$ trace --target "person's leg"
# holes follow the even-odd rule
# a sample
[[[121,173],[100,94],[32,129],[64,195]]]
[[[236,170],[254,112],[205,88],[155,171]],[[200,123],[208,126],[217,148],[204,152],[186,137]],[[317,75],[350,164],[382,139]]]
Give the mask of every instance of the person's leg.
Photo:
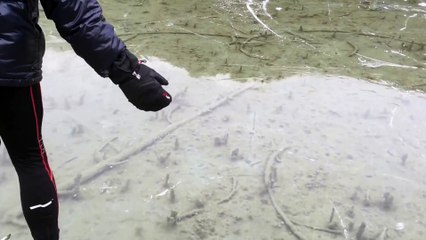
[[[18,175],[20,187],[22,209],[32,235],[35,240],[55,240],[59,239],[58,217],[58,199],[53,175],[48,163],[47,156],[44,147],[41,132],[43,113],[40,85],[38,84],[31,87],[0,87],[0,135],[13,163]]]

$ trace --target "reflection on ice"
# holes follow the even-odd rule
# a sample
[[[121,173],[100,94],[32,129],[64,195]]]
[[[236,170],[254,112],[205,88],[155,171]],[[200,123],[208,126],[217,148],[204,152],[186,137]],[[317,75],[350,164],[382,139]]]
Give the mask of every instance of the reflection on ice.
[[[424,226],[425,200],[426,132],[426,97],[420,93],[407,92],[351,78],[319,75],[297,76],[270,83],[233,82],[228,76],[218,76],[201,79],[192,78],[186,71],[154,58],[148,63],[171,81],[168,90],[176,97],[171,106],[157,114],[138,111],[127,102],[119,89],[106,79],[101,79],[80,59],[72,53],[47,51],[45,61],[44,98],[49,105],[45,110],[44,138],[60,191],[72,191],[72,195],[61,195],[61,232],[64,239],[270,239],[276,238],[294,239],[294,235],[282,223],[290,225],[297,234],[307,239],[354,238],[358,233],[364,239],[377,239],[377,235],[390,239],[421,239]],[[10,199],[2,199],[0,210],[2,231],[11,232],[16,239],[28,239],[28,232],[14,223],[21,222],[16,180],[11,166],[2,158],[0,167],[1,188],[9,193]]]
[[[248,10],[251,14],[254,19],[266,29],[268,30],[276,36],[280,38],[283,38],[283,36],[277,33],[273,30],[266,24],[260,19],[259,18],[255,12],[256,11],[252,8],[253,2],[253,0],[247,0],[246,2],[246,6]],[[262,5],[264,10],[267,3],[263,2]],[[265,13],[270,16],[267,12],[265,9]],[[272,20],[272,17],[271,18]]]
[[[404,31],[407,27],[409,19],[412,18],[416,17],[417,15],[417,13],[414,13],[416,14],[411,15],[406,18],[404,27],[401,28],[400,31]]]
[[[274,19],[273,18],[269,13],[267,9],[269,7],[267,6],[269,2],[269,0],[263,0],[262,3],[262,7],[264,14],[270,18],[270,19]]]
[[[377,68],[386,66],[387,67],[407,68],[412,69],[416,69],[419,67],[413,66],[403,65],[389,62],[373,58],[365,56],[366,55],[357,54],[355,55],[358,55],[358,60],[362,66],[364,66],[372,68]],[[408,57],[404,55],[404,57]]]

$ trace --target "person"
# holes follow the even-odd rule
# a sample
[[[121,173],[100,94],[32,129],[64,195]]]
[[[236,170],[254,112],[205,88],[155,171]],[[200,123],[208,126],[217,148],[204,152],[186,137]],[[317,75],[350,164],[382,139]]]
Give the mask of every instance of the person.
[[[100,76],[110,78],[114,84],[118,85],[130,102],[139,109],[146,111],[157,111],[169,105],[172,100],[171,95],[161,86],[169,84],[167,80],[154,70],[145,65],[134,56],[115,33],[112,25],[107,22],[103,16],[101,6],[97,0],[27,0],[0,0],[0,136],[6,148],[18,175],[19,181],[22,210],[33,239],[38,240],[59,240],[58,213],[58,200],[55,181],[43,143],[42,132],[43,108],[40,84],[42,77],[42,60],[45,48],[45,43],[42,30],[38,24],[40,2],[48,19],[53,20],[59,33],[72,47],[76,54],[83,58]]]

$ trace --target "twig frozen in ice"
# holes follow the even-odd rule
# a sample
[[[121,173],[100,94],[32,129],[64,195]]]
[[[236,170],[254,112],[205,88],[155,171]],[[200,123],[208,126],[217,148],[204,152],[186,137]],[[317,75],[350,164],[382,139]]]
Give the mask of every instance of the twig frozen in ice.
[[[333,206],[335,214],[338,217],[340,225],[341,226],[343,230],[343,234],[345,238],[345,239],[349,239],[349,230],[348,232],[347,227],[343,220],[343,219],[340,214],[337,208],[334,204],[333,202]]]
[[[274,208],[285,225],[292,235],[294,235],[298,240],[302,240],[307,239],[299,233],[296,228],[292,221],[290,220],[284,212],[278,205],[274,197],[270,180],[270,175],[272,167],[272,166],[277,159],[281,153],[288,149],[289,148],[283,148],[275,152],[266,160],[263,179],[264,177],[264,184],[268,193],[268,195],[271,201]]]
[[[165,189],[161,192],[155,195],[151,195],[151,199],[160,197],[164,196],[179,185],[180,183],[181,185],[181,181],[178,181],[176,184],[172,185],[169,187]]]
[[[100,149],[99,152],[104,152],[105,150],[108,146],[113,149],[116,153],[120,152],[119,148],[116,146],[115,145],[113,142],[119,138],[117,137],[115,137],[111,139],[104,143]]]
[[[200,117],[208,114],[227,103],[234,98],[243,93],[255,87],[255,82],[239,89],[231,93],[225,97],[215,102],[203,109],[187,118],[169,125],[154,136],[144,141],[139,145],[129,149],[127,151],[123,151],[108,160],[95,164],[91,167],[84,170],[80,172],[81,178],[80,184],[84,184],[94,179],[102,174],[107,171],[111,170],[115,165],[124,163],[131,157],[141,152],[155,144],[167,136],[171,133],[192,121]],[[58,189],[65,190],[69,190],[75,188],[75,183],[73,179],[69,181],[64,181]]]
[[[180,106],[177,106],[175,107],[169,111],[168,111],[166,115],[166,119],[171,125],[172,121],[172,117],[171,117],[174,112],[180,109]]]
[[[218,204],[226,203],[227,202],[235,195],[237,190],[238,182],[233,176],[232,179],[232,189],[230,193],[229,192],[228,196],[218,202]]]
[[[1,240],[9,240],[11,236],[11,234],[8,234],[8,235],[2,238]]]
[[[393,123],[395,114],[398,109],[397,107],[396,107],[392,109],[392,114],[389,121],[389,127],[393,128]]]
[[[348,56],[351,57],[357,54],[359,50],[359,49],[356,45],[349,41],[346,41],[347,44],[351,46],[353,50]]]
[[[386,227],[385,226],[382,232],[381,232],[377,239],[378,240],[386,240],[387,238],[387,234],[388,228]]]
[[[363,235],[365,231],[366,227],[366,226],[365,222],[362,222],[356,234],[356,240],[361,240],[363,239]]]
[[[341,235],[343,233],[339,230],[337,230],[326,228],[317,227],[304,224],[297,222],[293,220],[291,220],[294,225],[301,226],[317,231],[325,232],[328,233],[337,235]]]
[[[333,220],[335,212],[335,208],[333,207],[330,215],[329,222],[330,224]]]
[[[179,216],[177,211],[171,211],[171,214],[167,219],[168,224],[172,226],[176,225],[179,222],[188,219],[195,216],[199,214],[203,211],[203,209],[197,208],[196,208],[180,215]]]

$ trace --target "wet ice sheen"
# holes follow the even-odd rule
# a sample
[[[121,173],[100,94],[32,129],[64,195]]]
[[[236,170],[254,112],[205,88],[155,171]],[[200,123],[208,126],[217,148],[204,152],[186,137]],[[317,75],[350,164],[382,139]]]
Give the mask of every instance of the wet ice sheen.
[[[276,238],[294,239],[281,223],[267,197],[263,180],[265,163],[278,149],[285,149],[272,164],[273,193],[278,204],[293,221],[313,226],[327,227],[332,207],[337,208],[345,224],[354,226],[354,230],[348,230],[353,237],[362,221],[368,226],[364,236],[371,238],[384,232],[391,239],[423,239],[425,201],[426,127],[425,95],[419,93],[402,91],[390,87],[348,77],[319,75],[300,75],[265,84],[234,82],[226,75],[198,79],[189,76],[186,71],[154,58],[147,62],[172,82],[167,88],[175,97],[172,105],[160,113],[146,113],[138,111],[127,102],[119,89],[106,79],[101,79],[80,59],[71,52],[56,52],[48,50],[45,58],[43,87],[45,103],[44,137],[58,185],[76,178],[80,174],[85,175],[92,166],[104,162],[151,138],[155,139],[159,132],[182,121],[240,89],[250,86],[247,90],[209,111],[183,124],[147,149],[110,168],[91,182],[83,184],[72,199],[62,198],[61,211],[62,234],[64,239],[268,239]],[[0,208],[1,231],[12,232],[14,239],[28,239],[28,231],[11,223],[24,221],[19,216],[18,193],[15,176],[9,163],[2,159],[0,188],[8,191],[8,199],[3,198]],[[334,238],[327,233],[296,226],[307,239]],[[167,220],[173,210],[179,215],[190,214],[175,226],[168,225]],[[230,194],[234,185],[237,190],[228,202],[218,203]],[[339,220],[336,216],[333,220],[340,227]],[[216,139],[227,139],[219,144]]]

